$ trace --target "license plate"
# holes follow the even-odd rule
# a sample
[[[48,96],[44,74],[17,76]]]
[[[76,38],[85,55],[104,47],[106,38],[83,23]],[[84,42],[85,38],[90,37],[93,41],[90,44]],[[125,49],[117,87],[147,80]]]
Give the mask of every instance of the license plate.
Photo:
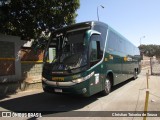
[[[54,89],[55,93],[56,92],[62,93],[62,89]]]
[[[59,81],[64,81],[64,77],[52,77],[52,80]]]

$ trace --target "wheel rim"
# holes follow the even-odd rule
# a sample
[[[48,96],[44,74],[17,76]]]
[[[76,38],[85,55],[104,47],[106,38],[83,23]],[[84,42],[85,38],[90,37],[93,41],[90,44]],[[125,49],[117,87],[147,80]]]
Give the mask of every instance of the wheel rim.
[[[111,85],[110,80],[107,79],[105,82],[105,90],[108,94],[109,93],[111,89]]]
[[[134,76],[135,80],[137,77],[137,73],[138,72],[134,71]]]

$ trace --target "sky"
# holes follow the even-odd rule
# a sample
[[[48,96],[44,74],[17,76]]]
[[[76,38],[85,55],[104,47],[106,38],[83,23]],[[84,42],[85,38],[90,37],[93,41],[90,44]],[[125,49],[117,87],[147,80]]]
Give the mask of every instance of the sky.
[[[78,17],[77,15],[76,21],[77,23],[81,22],[94,20],[98,21],[97,14],[97,8],[98,6],[99,20],[100,21],[106,23],[121,34],[130,41],[137,46],[141,44],[146,44],[144,45],[153,44],[160,45],[160,0],[80,0],[80,7],[77,11]],[[104,6],[104,8],[103,9],[100,5]]]

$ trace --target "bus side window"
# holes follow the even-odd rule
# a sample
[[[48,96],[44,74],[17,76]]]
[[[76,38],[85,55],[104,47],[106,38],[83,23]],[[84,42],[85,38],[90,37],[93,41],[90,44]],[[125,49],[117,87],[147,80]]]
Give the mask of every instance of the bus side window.
[[[98,61],[99,62],[103,55],[103,53],[100,48],[100,36],[98,35],[93,35],[91,36],[90,49],[90,62],[91,66],[95,65]]]

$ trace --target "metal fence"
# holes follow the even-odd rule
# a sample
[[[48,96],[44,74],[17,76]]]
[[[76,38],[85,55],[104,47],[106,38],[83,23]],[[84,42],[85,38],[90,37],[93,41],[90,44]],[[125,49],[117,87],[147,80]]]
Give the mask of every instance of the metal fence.
[[[160,59],[152,58],[150,58],[151,71],[151,75],[160,75]]]

